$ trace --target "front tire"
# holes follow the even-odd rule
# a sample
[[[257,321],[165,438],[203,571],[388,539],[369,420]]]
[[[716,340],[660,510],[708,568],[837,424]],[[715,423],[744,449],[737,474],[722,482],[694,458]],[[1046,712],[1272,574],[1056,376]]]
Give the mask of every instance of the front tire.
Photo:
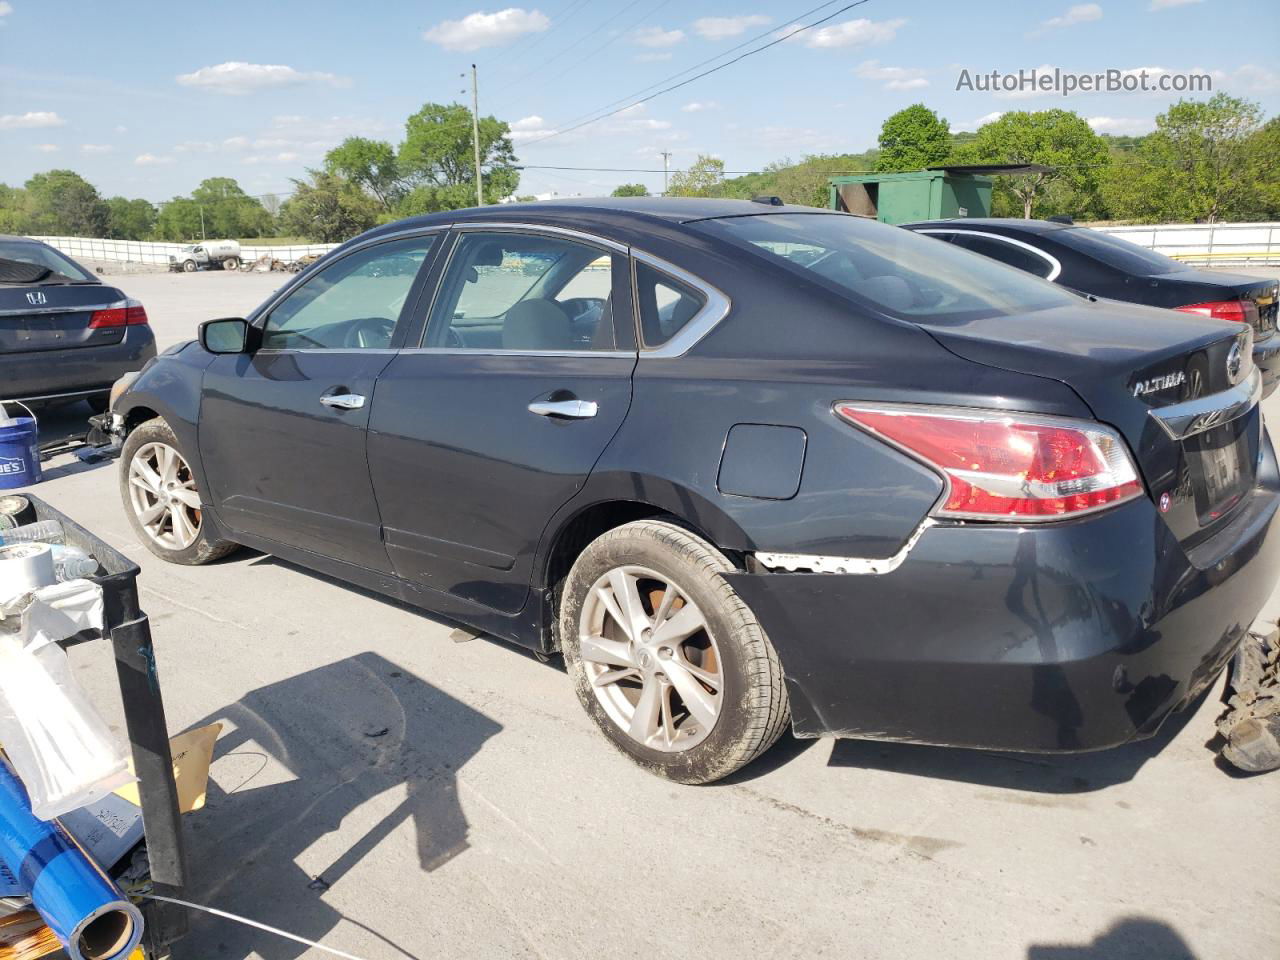
[[[182,270],[189,273],[197,271],[197,265],[195,261],[191,260],[183,261]]]
[[[200,565],[220,558],[235,550],[236,544],[209,536],[194,475],[179,447],[175,434],[163,418],[155,418],[140,425],[129,434],[121,450],[119,483],[123,503],[131,525],[141,541],[153,554],[169,562],[186,565]]]
[[[681,783],[702,784],[719,780],[753,761],[779,738],[790,717],[779,658],[756,618],[721,575],[735,569],[715,547],[685,529],[668,522],[644,520],[617,527],[592,542],[577,559],[565,583],[560,602],[559,629],[566,666],[584,708],[614,746],[653,773]]]

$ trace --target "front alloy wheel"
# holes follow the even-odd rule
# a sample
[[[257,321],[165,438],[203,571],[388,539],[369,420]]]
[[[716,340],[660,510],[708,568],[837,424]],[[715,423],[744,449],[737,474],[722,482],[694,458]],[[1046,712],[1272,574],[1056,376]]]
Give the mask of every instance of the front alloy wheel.
[[[209,537],[195,476],[180,449],[173,431],[163,419],[157,418],[140,425],[130,432],[122,448],[120,481],[122,497],[131,525],[151,552],[170,562],[200,565],[225,555],[235,548],[234,543]]]

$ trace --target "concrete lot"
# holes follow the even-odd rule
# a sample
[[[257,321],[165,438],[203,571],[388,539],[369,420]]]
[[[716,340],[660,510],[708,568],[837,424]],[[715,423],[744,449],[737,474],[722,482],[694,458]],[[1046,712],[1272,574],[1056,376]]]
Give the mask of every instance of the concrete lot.
[[[1279,774],[1244,779],[1220,770],[1210,749],[1218,690],[1145,744],[1078,758],[1009,757],[903,745],[789,739],[735,780],[705,789],[674,786],[643,773],[610,749],[580,709],[561,670],[502,644],[457,636],[453,625],[250,551],[204,569],[165,566],[137,542],[124,516],[113,464],[91,466],[64,455],[37,492],[140,562],[143,605],[151,615],[172,731],[216,720],[224,723],[208,808],[189,817],[193,899],[289,929],[362,957],[816,957],[1071,960],[1273,957],[1280,942]],[[114,278],[146,304],[162,346],[189,336],[201,318],[245,313],[285,276],[208,274]],[[289,958],[321,954],[221,920],[200,917],[178,957]],[[83,683],[108,703],[112,678],[101,643],[75,653]]]

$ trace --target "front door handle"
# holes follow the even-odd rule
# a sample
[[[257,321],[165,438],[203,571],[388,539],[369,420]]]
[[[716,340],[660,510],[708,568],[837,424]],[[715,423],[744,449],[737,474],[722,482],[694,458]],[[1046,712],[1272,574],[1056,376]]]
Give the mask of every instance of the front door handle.
[[[353,410],[362,408],[366,400],[365,396],[348,393],[343,394],[329,394],[321,397],[320,402],[329,407],[344,410]]]
[[[598,405],[593,401],[587,401],[576,399],[555,401],[534,401],[528,405],[528,410],[537,415],[555,418],[568,419],[585,419],[595,417],[598,411]]]

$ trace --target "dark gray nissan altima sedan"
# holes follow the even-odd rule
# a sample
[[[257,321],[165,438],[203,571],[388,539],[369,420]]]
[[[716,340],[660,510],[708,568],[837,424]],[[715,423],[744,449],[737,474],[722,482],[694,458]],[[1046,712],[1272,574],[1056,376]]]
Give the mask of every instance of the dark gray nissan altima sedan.
[[[680,782],[712,782],[756,758],[784,731],[1026,751],[1084,751],[1145,737],[1213,680],[1233,653],[1280,573],[1280,472],[1260,412],[1248,326],[1086,298],[955,246],[849,215],[740,201],[651,199],[515,205],[434,215],[383,226],[344,245],[287,284],[248,318],[207,321],[198,340],[155,359],[115,402],[110,423],[124,438],[120,489],[140,538],[161,558],[196,565],[245,544],[547,653],[562,652],[581,703],[611,741],[645,767]]]

